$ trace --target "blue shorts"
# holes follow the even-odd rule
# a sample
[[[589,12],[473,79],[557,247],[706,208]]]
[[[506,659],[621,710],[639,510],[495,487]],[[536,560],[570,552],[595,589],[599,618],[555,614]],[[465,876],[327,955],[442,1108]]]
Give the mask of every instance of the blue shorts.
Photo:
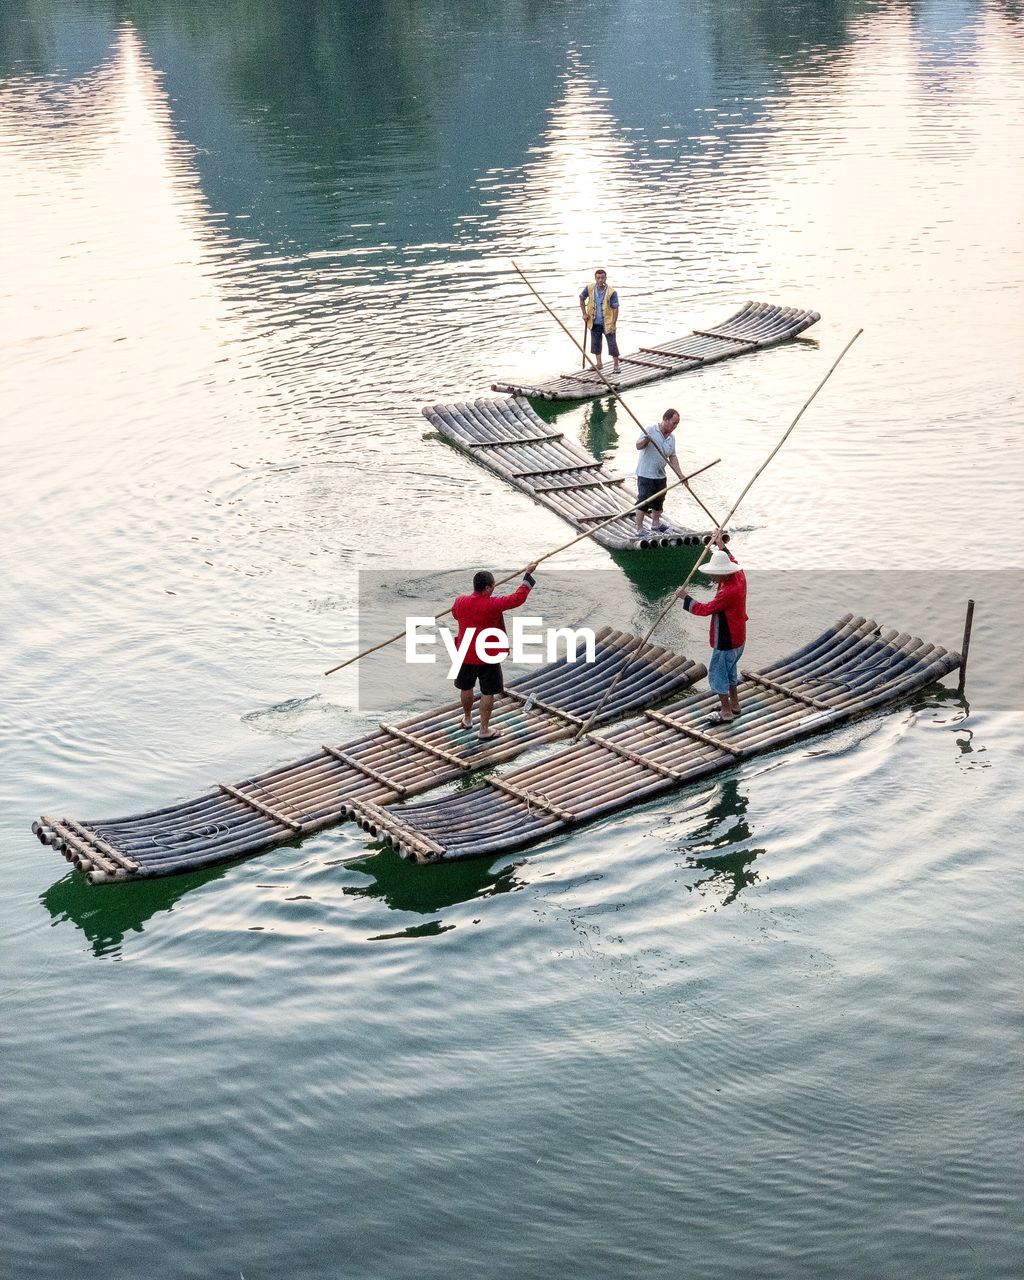
[[[619,359],[619,350],[615,333],[611,332],[606,334],[602,325],[593,325],[591,329],[591,354],[600,355],[602,351],[602,337],[606,340],[609,354],[615,359]]]
[[[738,663],[744,649],[744,645],[728,650],[713,649],[708,671],[708,682],[712,691],[720,695],[728,695],[731,686],[739,683]]]

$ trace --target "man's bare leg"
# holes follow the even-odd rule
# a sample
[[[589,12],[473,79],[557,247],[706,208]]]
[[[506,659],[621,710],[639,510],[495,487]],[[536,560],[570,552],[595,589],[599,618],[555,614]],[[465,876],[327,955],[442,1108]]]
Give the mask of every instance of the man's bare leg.
[[[494,695],[490,694],[486,695],[481,694],[479,701],[480,726],[478,733],[478,737],[485,740],[498,736],[493,731],[489,731],[489,723],[494,702]]]
[[[475,692],[471,689],[460,691],[460,700],[463,714],[462,727],[467,729],[471,727],[473,701]]]
[[[738,692],[738,686],[731,683],[729,692],[730,698],[729,698],[731,710],[734,716],[739,715],[741,710]]]

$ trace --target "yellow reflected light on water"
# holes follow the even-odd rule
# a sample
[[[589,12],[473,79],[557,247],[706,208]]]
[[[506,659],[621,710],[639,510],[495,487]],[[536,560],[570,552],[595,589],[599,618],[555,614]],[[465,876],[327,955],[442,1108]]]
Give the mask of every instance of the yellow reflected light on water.
[[[233,376],[224,361],[242,326],[224,302],[215,274],[222,267],[226,246],[206,206],[189,148],[174,135],[167,98],[133,28],[123,26],[108,61],[87,78],[68,84],[23,80],[10,83],[0,97],[0,217],[7,231],[0,297],[0,319],[14,373],[3,393],[12,428],[23,432],[27,449],[35,443],[94,449],[108,433],[115,445],[129,419],[134,449],[149,429],[166,440],[179,416],[210,411],[209,389]],[[20,358],[47,369],[46,380],[19,378],[16,368]]]

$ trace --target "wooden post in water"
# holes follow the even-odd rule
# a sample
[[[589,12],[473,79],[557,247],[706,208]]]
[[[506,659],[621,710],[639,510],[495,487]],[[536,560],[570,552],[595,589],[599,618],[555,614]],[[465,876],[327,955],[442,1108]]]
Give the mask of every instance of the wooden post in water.
[[[974,599],[969,599],[967,604],[961,652],[960,675],[957,693],[962,696],[965,688],[966,674],[975,604]]]

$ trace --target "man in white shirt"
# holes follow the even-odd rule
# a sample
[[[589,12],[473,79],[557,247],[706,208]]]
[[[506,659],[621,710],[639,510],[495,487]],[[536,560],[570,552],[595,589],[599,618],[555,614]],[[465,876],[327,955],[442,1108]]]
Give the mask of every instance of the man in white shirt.
[[[667,532],[669,527],[661,519],[664,503],[664,489],[666,485],[666,464],[670,465],[680,480],[684,477],[676,456],[676,443],[673,433],[680,421],[680,414],[674,409],[667,409],[659,424],[646,428],[635,444],[640,454],[637,469],[638,500],[644,504],[635,512],[637,536],[643,534],[646,512],[651,512],[651,532]]]

